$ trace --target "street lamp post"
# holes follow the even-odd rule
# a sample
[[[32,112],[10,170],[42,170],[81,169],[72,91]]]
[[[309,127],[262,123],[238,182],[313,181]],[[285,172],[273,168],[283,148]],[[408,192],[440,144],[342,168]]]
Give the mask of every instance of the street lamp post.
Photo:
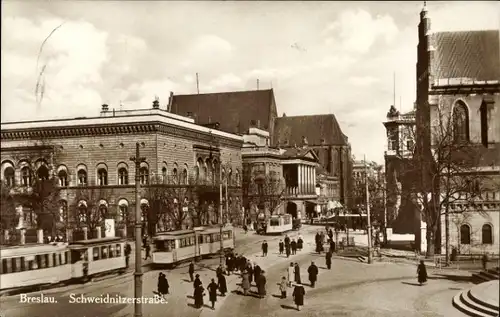
[[[223,247],[223,240],[222,236],[223,222],[222,218],[223,216],[223,189],[222,180],[223,182],[222,175],[222,168],[219,168],[219,174],[220,178],[219,185],[219,206],[220,236],[220,262],[221,268],[224,264]],[[219,163],[221,167],[223,165]]]
[[[368,245],[368,263],[371,264],[372,262],[372,242],[371,229],[370,208],[370,202],[369,193],[368,180],[368,176],[366,162],[366,156],[364,159],[365,183],[366,199],[367,220],[367,229],[368,235],[367,239]]]
[[[140,147],[139,143],[136,143],[136,156],[129,159],[135,163],[135,200],[136,204],[135,223],[135,264],[134,283],[135,285],[134,296],[136,300],[134,308],[134,317],[142,317],[142,304],[140,300],[139,300],[142,296],[142,274],[143,276],[142,268],[141,245],[141,232],[142,226],[140,198],[140,164],[146,161],[145,157],[140,157]]]

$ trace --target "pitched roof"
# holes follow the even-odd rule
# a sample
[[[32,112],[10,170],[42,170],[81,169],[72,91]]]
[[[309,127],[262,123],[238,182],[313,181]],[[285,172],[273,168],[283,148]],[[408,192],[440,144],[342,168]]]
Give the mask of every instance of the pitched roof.
[[[307,158],[307,154],[311,153],[311,155],[315,161],[319,160],[316,154],[312,149],[308,148],[290,148],[285,150],[282,154],[283,157],[292,158]]]
[[[467,78],[484,81],[485,80],[500,80],[500,36],[498,30],[486,30],[482,31],[441,32],[432,34],[432,44],[434,48],[434,74],[436,79],[443,78]]]
[[[245,133],[251,125],[251,121],[257,122],[260,121],[260,127],[268,131],[271,114],[276,112],[273,108],[275,104],[273,90],[243,91],[201,94],[187,95],[174,95],[172,101],[171,112],[180,115],[187,116],[189,112],[194,116],[197,123],[204,124],[211,122],[220,122],[220,130],[234,133]]]
[[[324,138],[324,144],[337,145],[347,145],[347,138],[343,133],[334,115],[332,114],[328,114],[324,115],[294,116],[278,117],[275,122],[273,141],[274,146],[277,144],[284,145],[286,140],[291,147],[295,144],[301,145],[303,136],[306,137],[309,145],[321,145]]]

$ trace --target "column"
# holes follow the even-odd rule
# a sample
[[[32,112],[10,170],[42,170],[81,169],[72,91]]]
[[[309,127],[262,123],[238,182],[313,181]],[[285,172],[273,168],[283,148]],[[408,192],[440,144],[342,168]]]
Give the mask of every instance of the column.
[[[97,227],[96,228],[96,238],[101,239],[99,238],[103,238],[102,237],[101,227],[99,226]]]
[[[26,242],[25,236],[26,234],[26,229],[22,228],[20,230],[20,245],[24,245]]]
[[[311,192],[311,179],[310,166],[306,166],[307,170],[308,180],[308,194],[312,193]]]
[[[83,236],[84,234],[83,240],[88,240],[88,227],[85,226],[81,229],[83,229]]]
[[[42,229],[38,229],[37,232],[37,243],[41,243],[40,244],[44,243],[43,238],[43,231]]]
[[[301,193],[302,183],[302,170],[301,165],[299,165],[297,166],[298,172],[298,183],[297,194]]]

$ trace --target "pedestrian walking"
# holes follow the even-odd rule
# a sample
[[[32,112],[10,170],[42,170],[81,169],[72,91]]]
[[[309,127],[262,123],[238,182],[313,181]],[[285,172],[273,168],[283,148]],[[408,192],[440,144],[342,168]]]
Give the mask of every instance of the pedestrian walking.
[[[219,265],[216,270],[216,276],[221,275],[219,274],[223,274],[223,269],[221,265]]]
[[[319,272],[318,268],[313,261],[311,264],[308,269],[309,280],[311,284],[311,287],[314,288],[316,283],[318,274]]]
[[[294,304],[295,302],[298,311],[300,311],[302,306],[304,305],[305,290],[303,286],[299,283],[297,283],[294,288],[293,293],[292,295],[294,299]]]
[[[299,263],[295,263],[294,270],[294,279],[295,283],[301,284],[301,279],[300,268],[298,264]]]
[[[227,285],[225,276],[222,274],[218,276],[218,284],[219,290],[221,294],[221,296],[225,296],[225,295],[227,292]]]
[[[295,270],[293,262],[292,262],[288,268],[288,286],[291,287],[292,285],[292,281],[294,281],[295,277]]]
[[[202,285],[202,282],[201,282],[199,274],[196,274],[195,279],[193,283],[193,287],[196,289],[198,286]]]
[[[293,238],[290,244],[291,249],[292,253],[292,255],[295,255],[297,250],[297,244],[295,240]]]
[[[279,253],[280,255],[283,254],[284,250],[284,244],[282,240],[280,240],[279,243]]]
[[[418,266],[417,271],[418,279],[418,283],[421,285],[427,281],[427,273],[425,265],[423,260],[421,260],[419,265]]]
[[[265,239],[262,244],[262,247],[263,257],[267,256],[268,250],[268,245]]]
[[[190,281],[193,282],[194,280],[193,276],[194,276],[195,269],[194,268],[194,262],[191,262],[189,265],[189,267],[188,272],[190,277]]]
[[[285,234],[284,245],[285,243],[285,248],[290,245],[290,239],[287,234],[286,236]]]
[[[258,294],[260,298],[264,298],[266,294],[266,284],[267,280],[264,273],[266,272],[264,271],[262,271],[259,275],[258,279],[256,282],[257,286]]]
[[[317,233],[315,237],[316,248],[316,252],[320,254],[321,252],[321,237],[319,233]]]
[[[326,253],[326,257],[325,257],[327,269],[329,270],[331,269],[332,259],[332,251],[330,250]]]
[[[165,274],[161,272],[160,273],[158,277],[157,291],[159,296],[164,297],[164,295],[169,294],[169,284]]]
[[[297,241],[297,250],[300,251],[303,249],[303,239],[299,236],[298,240]]]
[[[215,303],[217,300],[217,294],[218,286],[214,279],[212,279],[210,284],[207,287],[209,295],[209,300],[213,306],[211,307],[214,311],[215,307]]]
[[[336,251],[336,246],[335,241],[331,240],[330,242],[330,246],[329,249],[332,253]]]
[[[246,270],[248,274],[248,281],[249,281],[251,285],[254,280],[254,268],[251,262],[249,261],[248,261]]]
[[[150,252],[151,248],[149,243],[146,239],[145,244],[145,260],[148,260],[146,259],[151,258]]]
[[[130,255],[132,250],[131,247],[131,245],[127,242],[125,246],[125,256],[126,266],[128,269],[129,265]]]
[[[204,289],[202,285],[201,284],[196,287],[195,286],[194,295],[194,304],[197,309],[199,309],[203,307],[204,303]]]
[[[489,260],[489,258],[488,253],[485,253],[482,257],[482,262],[483,270],[487,271],[487,267]]]
[[[288,284],[285,276],[283,276],[281,281],[282,282],[278,283],[281,294],[281,299],[285,299],[287,296],[287,290]]]
[[[243,295],[247,296],[248,291],[250,288],[250,284],[248,274],[245,270],[242,274],[242,279],[241,286],[243,290]]]
[[[253,272],[254,276],[254,280],[257,285],[258,278],[259,280],[260,275],[262,272],[262,270],[258,264],[254,264]]]

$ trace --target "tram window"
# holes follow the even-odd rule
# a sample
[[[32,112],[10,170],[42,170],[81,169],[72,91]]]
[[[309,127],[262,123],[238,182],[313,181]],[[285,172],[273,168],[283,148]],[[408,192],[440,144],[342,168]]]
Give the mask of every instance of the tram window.
[[[189,244],[190,246],[195,245],[195,237],[190,237],[189,240]]]
[[[12,258],[12,271],[13,273],[21,271],[20,270],[20,264],[19,266],[18,259],[20,258]]]
[[[101,258],[104,259],[108,258],[108,246],[103,246],[101,247],[101,251],[102,255]]]
[[[58,266],[61,265],[60,262],[60,253],[54,253],[54,266]]]
[[[279,226],[279,219],[270,219],[270,226]]]
[[[24,257],[20,257],[20,265],[21,271],[25,271],[27,270],[26,267],[26,262]]]
[[[201,236],[198,236],[198,242],[199,244],[203,244],[204,243],[203,240],[203,235],[199,235]]]
[[[47,268],[53,267],[54,265],[53,258],[53,254],[47,254]]]
[[[99,247],[94,247],[93,250],[93,260],[96,261],[100,259],[100,252]]]
[[[2,261],[3,273],[6,274],[11,273],[10,263],[10,259],[2,259]]]
[[[122,245],[118,244],[116,246],[116,255],[117,257],[121,257],[121,246]]]
[[[110,245],[109,248],[109,254],[111,258],[116,257],[115,247],[114,245]]]
[[[0,266],[0,274],[4,274],[4,268],[3,261],[2,259],[2,264]]]
[[[178,240],[180,241],[180,247],[182,248],[186,246],[186,239],[182,239]]]

